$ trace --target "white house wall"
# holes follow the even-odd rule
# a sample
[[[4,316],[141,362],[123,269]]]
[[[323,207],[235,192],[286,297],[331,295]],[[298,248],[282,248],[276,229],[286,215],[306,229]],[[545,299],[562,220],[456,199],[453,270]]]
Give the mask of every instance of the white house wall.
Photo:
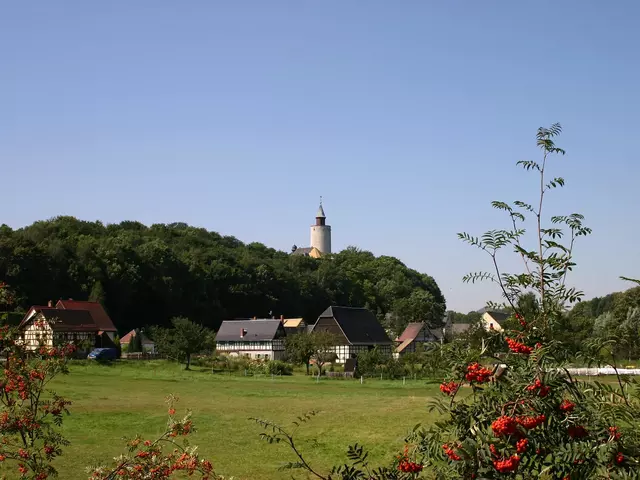
[[[52,329],[46,321],[41,322],[33,322],[25,328],[23,338],[24,336],[25,347],[29,350],[34,350],[38,348],[42,345],[52,347],[53,345],[53,340]]]
[[[485,312],[481,317],[485,330],[489,331],[493,329],[494,331],[501,332],[503,329],[498,322],[489,315],[489,313]]]

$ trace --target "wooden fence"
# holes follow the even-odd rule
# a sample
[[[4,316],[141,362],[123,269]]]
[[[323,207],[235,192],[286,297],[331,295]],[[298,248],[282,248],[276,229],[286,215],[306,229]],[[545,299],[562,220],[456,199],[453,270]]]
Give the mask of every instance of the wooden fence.
[[[166,357],[165,355],[155,354],[157,353],[140,352],[130,353],[124,352],[120,355],[122,360],[150,360],[165,359]]]
[[[325,371],[324,374],[328,377],[336,377],[341,378],[339,377],[346,378],[353,378],[354,376],[354,372],[335,372]]]

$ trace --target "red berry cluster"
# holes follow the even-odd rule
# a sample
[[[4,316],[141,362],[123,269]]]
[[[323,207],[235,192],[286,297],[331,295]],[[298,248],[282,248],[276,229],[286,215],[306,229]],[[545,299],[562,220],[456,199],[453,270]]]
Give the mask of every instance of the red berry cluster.
[[[454,461],[458,461],[462,458],[456,453],[455,449],[447,444],[443,444],[442,447],[445,453],[450,459]]]
[[[624,455],[620,452],[616,454],[616,462],[617,464],[621,464],[623,463],[625,459]]]
[[[523,328],[527,326],[527,323],[522,315],[521,315],[517,313],[516,312],[515,317]]]
[[[560,411],[567,413],[569,413],[573,411],[575,407],[575,403],[572,402],[566,399],[564,399],[561,403],[559,407]]]
[[[398,466],[398,470],[402,471],[403,472],[414,473],[418,473],[422,471],[423,467],[422,465],[411,461],[405,460],[406,461],[401,461]]]
[[[535,416],[524,416],[516,418],[516,422],[520,425],[529,430],[533,429],[542,424],[546,421],[546,416],[542,414]]]
[[[620,440],[621,436],[621,434],[618,429],[618,427],[612,426],[613,427],[609,427],[609,429],[610,437],[614,440]]]
[[[516,445],[516,449],[517,453],[522,453],[526,452],[529,443],[528,439],[524,438],[517,441]]]
[[[493,464],[497,471],[501,473],[509,473],[515,471],[518,467],[520,462],[520,458],[516,453],[507,458],[493,460]]]
[[[172,430],[169,434],[170,437],[175,437],[179,435],[186,436],[192,433],[193,423],[189,420],[183,423],[177,422],[172,426]]]
[[[572,438],[583,438],[587,436],[588,434],[587,430],[582,426],[578,425],[579,426],[570,426],[567,431],[569,436]]]
[[[496,420],[492,423],[491,427],[493,431],[496,436],[507,436],[515,434],[517,431],[517,424],[516,420],[512,417],[502,416]]]
[[[407,473],[418,473],[422,471],[423,465],[414,462],[409,459],[408,450],[408,446],[405,445],[403,454],[396,457],[399,459],[398,470]]]
[[[138,450],[131,458],[120,461],[115,469],[103,467],[99,468],[92,472],[91,480],[103,480],[111,477],[114,470],[118,477],[124,477],[132,480],[153,479],[161,480],[171,478],[178,472],[183,472],[190,476],[197,472],[201,473],[203,480],[218,478],[213,471],[213,466],[210,461],[201,459],[195,453],[174,451],[164,455],[160,441],[152,442],[148,440],[143,443],[146,448]],[[140,438],[128,443],[133,448],[141,443]]]
[[[527,354],[527,355],[531,353],[533,349],[530,347],[513,339],[507,337],[506,340],[509,348],[512,352],[516,353]]]
[[[527,391],[532,392],[538,391],[538,395],[541,397],[545,397],[549,394],[550,390],[550,387],[548,386],[543,385],[540,379],[536,379],[534,383],[534,384],[527,386],[526,389]]]
[[[486,368],[482,367],[479,363],[475,362],[467,366],[467,372],[465,376],[466,380],[470,382],[474,381],[478,383],[483,383],[488,381],[492,374],[492,371]]]
[[[455,394],[458,390],[460,386],[460,384],[453,381],[451,381],[447,383],[442,383],[440,386],[440,391],[450,396]]]

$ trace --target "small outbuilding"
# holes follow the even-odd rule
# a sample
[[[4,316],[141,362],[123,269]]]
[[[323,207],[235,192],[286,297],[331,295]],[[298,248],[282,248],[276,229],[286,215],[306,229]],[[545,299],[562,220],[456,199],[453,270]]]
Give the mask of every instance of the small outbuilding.
[[[148,353],[155,354],[155,343],[144,334],[144,332],[140,332],[140,338],[143,352]],[[125,335],[120,339],[120,343],[123,352],[126,351],[132,339],[132,338],[136,336],[136,330],[134,329]]]

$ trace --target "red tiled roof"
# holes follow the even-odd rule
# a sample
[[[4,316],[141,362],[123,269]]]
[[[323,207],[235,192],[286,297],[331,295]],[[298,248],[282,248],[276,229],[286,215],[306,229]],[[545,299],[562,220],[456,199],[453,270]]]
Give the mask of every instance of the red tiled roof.
[[[95,323],[99,328],[101,330],[108,332],[115,332],[117,331],[112,321],[100,303],[87,301],[65,300],[59,300],[56,305],[56,309],[75,310],[85,310],[89,312]]]
[[[47,307],[35,307],[37,313],[42,314],[54,331],[72,332],[98,332],[98,328],[89,312],[85,310],[65,310]],[[20,326],[24,326],[27,322],[25,322]],[[34,315],[30,320],[35,319]]]
[[[420,332],[424,325],[421,321],[417,323],[409,323],[405,329],[402,333],[396,340],[396,342],[404,342],[407,340],[414,340]]]

